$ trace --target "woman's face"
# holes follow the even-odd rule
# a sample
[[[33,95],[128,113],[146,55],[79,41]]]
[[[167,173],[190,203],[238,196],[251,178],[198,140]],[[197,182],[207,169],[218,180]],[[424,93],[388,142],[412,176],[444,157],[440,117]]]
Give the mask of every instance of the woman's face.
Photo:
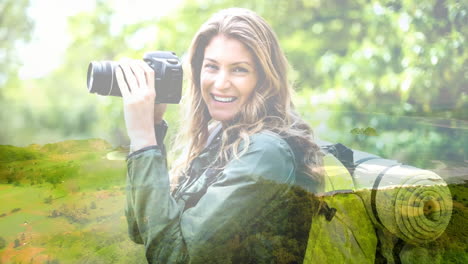
[[[235,39],[227,38],[221,34],[212,39],[210,43],[206,47],[200,75],[202,96],[208,108],[210,114],[213,119],[219,121],[226,121],[230,120],[239,112],[241,107],[249,98],[257,84],[258,76],[253,56],[243,43]]]

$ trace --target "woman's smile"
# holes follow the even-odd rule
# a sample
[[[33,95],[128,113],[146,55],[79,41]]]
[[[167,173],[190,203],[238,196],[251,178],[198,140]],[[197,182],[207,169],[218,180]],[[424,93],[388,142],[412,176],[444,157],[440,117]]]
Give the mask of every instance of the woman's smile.
[[[241,108],[248,100],[256,86],[258,78],[254,60],[252,55],[245,45],[236,39],[228,38],[222,35],[215,36],[206,48],[201,73],[201,89],[203,98],[213,119],[219,121],[227,121],[232,119],[239,112]]]
[[[237,98],[238,97],[233,97],[223,96],[211,94],[212,97],[215,101],[223,103],[230,103],[234,102]]]

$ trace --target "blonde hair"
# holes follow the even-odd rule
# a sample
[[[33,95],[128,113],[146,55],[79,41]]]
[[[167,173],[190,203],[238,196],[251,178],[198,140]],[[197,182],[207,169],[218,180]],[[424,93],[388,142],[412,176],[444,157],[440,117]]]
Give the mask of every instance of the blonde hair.
[[[258,83],[250,97],[241,108],[235,118],[223,124],[223,131],[220,158],[225,163],[230,159],[240,157],[239,146],[243,140],[248,147],[250,135],[266,130],[273,132],[288,140],[295,152],[299,153],[302,160],[297,160],[302,166],[302,171],[314,179],[319,185],[323,184],[322,158],[319,151],[319,147],[313,142],[311,129],[293,110],[291,99],[293,90],[288,81],[287,74],[289,66],[285,56],[279,45],[276,35],[264,19],[252,11],[240,8],[229,8],[221,11],[213,15],[208,21],[203,24],[192,40],[189,56],[191,75],[191,83],[184,104],[188,109],[184,111],[187,115],[184,120],[188,120],[182,128],[177,138],[177,145],[183,148],[183,153],[171,175],[180,175],[203,150],[209,135],[209,126],[211,118],[201,93],[200,75],[206,47],[214,37],[220,35],[237,40],[243,43],[253,55],[258,73]]]

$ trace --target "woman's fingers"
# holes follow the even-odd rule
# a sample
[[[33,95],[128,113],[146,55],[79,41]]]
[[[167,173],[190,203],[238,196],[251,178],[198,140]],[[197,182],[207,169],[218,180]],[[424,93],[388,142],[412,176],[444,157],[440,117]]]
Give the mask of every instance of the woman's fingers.
[[[134,61],[131,61],[129,67],[132,72],[137,85],[137,89],[145,89],[146,87],[146,82],[143,70],[141,68],[137,62],[137,61],[132,60]]]
[[[116,73],[116,79],[118,83],[118,86],[121,92],[123,98],[128,98],[130,95],[129,87],[128,86],[123,73],[122,69],[119,64],[119,66],[117,66],[115,70],[116,70],[115,75]]]
[[[153,69],[145,62],[140,60],[141,61],[137,61],[139,65],[143,71],[145,76],[146,82],[147,87],[150,89],[155,90],[155,86],[154,88],[155,82],[155,73]]]
[[[130,93],[134,93],[135,92],[140,88],[137,80],[136,75],[133,69],[132,68],[132,62],[130,61],[125,61],[124,63],[120,63],[120,67],[122,70],[129,88]]]
[[[120,69],[115,73],[118,78],[119,87],[123,90],[122,95],[127,97],[132,96],[150,96],[150,97],[155,95],[154,82],[154,71],[144,62],[140,60],[123,60],[118,64]]]

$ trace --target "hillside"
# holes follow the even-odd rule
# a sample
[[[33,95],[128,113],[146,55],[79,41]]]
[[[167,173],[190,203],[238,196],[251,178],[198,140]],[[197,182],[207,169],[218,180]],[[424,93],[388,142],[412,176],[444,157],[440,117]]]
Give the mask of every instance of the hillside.
[[[43,146],[35,144],[25,147],[18,147],[6,145],[0,145],[0,183],[13,184],[26,184],[33,185],[45,182],[55,185],[66,179],[74,178],[79,175],[81,169],[88,166],[86,162],[98,162],[105,158],[107,153],[112,151],[112,146],[106,141],[99,139],[89,139],[87,140],[69,140],[61,142],[48,144]],[[95,169],[100,170],[100,165]]]
[[[144,248],[129,241],[123,208],[125,201],[125,185],[126,165],[124,159],[127,151],[122,148],[113,149],[106,141],[97,139],[73,140],[43,145],[31,145],[27,147],[0,146],[0,222],[0,263],[144,263]],[[419,258],[419,254],[433,258],[436,263],[468,263],[468,244],[466,231],[468,226],[468,184],[449,184],[454,203],[451,221],[446,231],[437,239],[401,257],[410,261]],[[335,194],[341,199],[346,199],[345,195]],[[353,211],[351,202],[346,211]]]
[[[144,261],[143,249],[128,239],[123,209],[125,198],[124,188],[125,184],[125,162],[120,159],[106,159],[108,153],[119,156],[125,156],[125,150],[121,148],[113,149],[106,141],[97,139],[88,140],[73,140],[43,145],[32,145],[25,147],[0,146],[0,210],[0,242],[4,241],[3,247],[0,243],[0,263],[75,263],[81,261],[92,263],[140,263]]]
[[[34,149],[25,148],[8,145],[0,145],[0,163],[16,161],[20,161],[38,159],[43,158],[44,154]]]

